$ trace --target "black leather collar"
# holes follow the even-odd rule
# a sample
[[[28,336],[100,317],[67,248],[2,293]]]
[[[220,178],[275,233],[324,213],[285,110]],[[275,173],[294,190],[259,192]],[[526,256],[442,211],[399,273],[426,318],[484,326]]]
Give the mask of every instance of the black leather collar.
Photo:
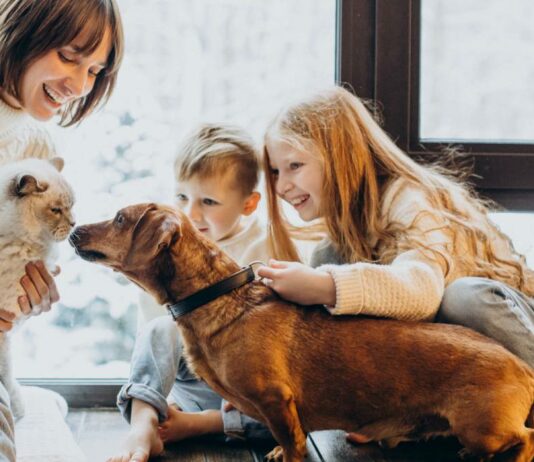
[[[198,308],[223,295],[248,283],[252,282],[256,278],[251,264],[239,271],[228,277],[191,295],[184,299],[173,304],[168,304],[167,309],[175,320],[184,315],[193,311]]]

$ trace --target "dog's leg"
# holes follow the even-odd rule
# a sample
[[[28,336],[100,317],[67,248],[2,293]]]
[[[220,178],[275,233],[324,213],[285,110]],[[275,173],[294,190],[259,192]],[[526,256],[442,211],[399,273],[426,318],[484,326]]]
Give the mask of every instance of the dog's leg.
[[[534,430],[526,427],[525,423],[530,412],[529,397],[521,396],[520,387],[505,385],[494,389],[482,396],[479,390],[472,399],[464,396],[464,403],[457,403],[458,408],[451,413],[450,420],[452,433],[456,435],[469,453],[477,455],[491,457],[497,455],[496,459],[517,462],[531,462],[534,455]],[[470,409],[466,413],[465,402],[470,403]],[[483,416],[481,421],[479,416]]]
[[[298,415],[296,405],[293,394],[289,386],[284,384],[277,386],[272,386],[268,389],[263,391],[262,395],[256,402],[260,412],[263,416],[276,440],[280,445],[282,449],[276,448],[266,456],[267,460],[273,461],[294,462],[302,462],[306,454],[306,437],[302,429]]]

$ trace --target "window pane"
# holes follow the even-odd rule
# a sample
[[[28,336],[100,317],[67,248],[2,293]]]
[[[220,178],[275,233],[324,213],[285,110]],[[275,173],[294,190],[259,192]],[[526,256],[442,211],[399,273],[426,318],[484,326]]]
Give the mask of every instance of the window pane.
[[[534,30],[532,23],[534,16],[534,3],[530,0],[421,0],[421,110],[420,131],[422,140],[464,140],[488,142],[534,142],[534,136]]]
[[[491,214],[492,221],[497,224],[500,230],[510,237],[516,251],[526,257],[527,263],[530,268],[534,268],[534,247],[532,237],[534,234],[534,213],[516,213],[500,212]]]
[[[266,125],[282,104],[297,93],[334,83],[335,0],[203,0],[120,0],[127,42],[125,59],[115,93],[106,108],[73,129],[50,128],[66,161],[65,174],[76,190],[77,198],[75,209],[78,224],[108,219],[122,206],[138,202],[155,201],[172,202],[173,184],[172,166],[176,143],[187,131],[201,121],[238,123],[248,129],[259,142]],[[123,377],[127,375],[135,333],[139,289],[114,272],[76,258],[66,243],[61,250],[61,274],[57,279],[62,299],[52,312],[29,320],[14,336],[15,370],[19,377]]]

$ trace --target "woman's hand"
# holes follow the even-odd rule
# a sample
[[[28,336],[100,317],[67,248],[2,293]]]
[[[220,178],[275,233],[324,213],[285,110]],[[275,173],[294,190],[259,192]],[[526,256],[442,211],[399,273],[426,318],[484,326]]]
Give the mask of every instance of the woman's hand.
[[[0,333],[4,333],[10,331],[13,327],[13,322],[15,318],[15,314],[14,313],[1,308],[0,309]]]
[[[257,272],[260,277],[264,278],[263,283],[274,290],[284,299],[303,305],[325,304],[333,306],[336,302],[336,290],[334,281],[331,275],[327,272],[318,270],[297,262],[289,262],[270,260],[269,265],[260,267]]]
[[[21,278],[20,282],[26,293],[26,296],[20,296],[18,300],[19,306],[22,312],[26,315],[38,315],[51,309],[51,305],[59,300],[59,294],[52,275],[48,271],[42,261],[28,263],[25,268],[27,273]],[[58,266],[55,272],[54,270],[54,275],[58,275],[60,270]]]

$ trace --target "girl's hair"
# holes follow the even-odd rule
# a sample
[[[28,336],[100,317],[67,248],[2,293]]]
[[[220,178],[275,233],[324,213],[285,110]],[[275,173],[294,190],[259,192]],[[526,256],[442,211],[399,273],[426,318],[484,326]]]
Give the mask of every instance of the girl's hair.
[[[530,295],[534,295],[534,273],[526,266],[524,257],[516,253],[509,239],[492,224],[487,216],[489,203],[476,198],[470,186],[454,178],[452,172],[439,165],[420,165],[401,151],[382,129],[359,99],[348,91],[340,87],[332,87],[285,109],[271,122],[265,137],[277,137],[298,149],[305,150],[304,144],[312,143],[323,164],[322,217],[327,234],[338,253],[346,262],[369,261],[390,262],[399,252],[415,248],[428,252],[447,265],[447,275],[453,263],[448,254],[423,245],[415,232],[418,220],[430,215],[443,225],[443,231],[451,234],[453,247],[459,242],[465,242],[474,256],[457,256],[456,263],[472,269],[473,276],[480,276],[503,281]],[[419,214],[408,227],[395,223],[384,223],[382,199],[387,188],[395,179],[401,179],[423,191],[432,209]],[[270,246],[275,258],[298,261],[298,254],[290,236],[291,229],[284,218],[275,189],[275,179],[271,173],[266,142],[263,159],[267,188],[267,202],[270,219]],[[507,259],[498,258],[487,229],[491,229],[509,244],[511,257]]]
[[[89,55],[99,46],[105,33],[109,28],[111,40],[111,48],[105,68],[98,74],[92,91],[87,95],[70,103],[61,114],[60,126],[69,126],[79,122],[100,104],[108,100],[114,88],[118,70],[122,60],[124,39],[121,19],[116,0],[0,0],[0,87],[19,100],[23,75],[33,62],[52,50],[68,45],[83,31],[89,30],[88,38],[79,52]]]
[[[188,136],[178,150],[174,166],[175,176],[178,181],[186,181],[197,175],[201,178],[207,178],[232,173],[235,186],[246,196],[250,195],[256,188],[258,184],[260,167],[259,154],[254,142],[248,134],[238,127],[228,125],[202,124]]]

